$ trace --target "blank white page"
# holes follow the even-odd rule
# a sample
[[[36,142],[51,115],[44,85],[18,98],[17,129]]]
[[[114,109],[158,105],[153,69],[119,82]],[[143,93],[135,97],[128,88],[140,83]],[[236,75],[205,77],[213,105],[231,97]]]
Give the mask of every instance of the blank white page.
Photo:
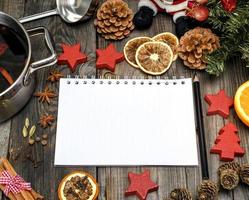
[[[170,165],[193,166],[198,164],[198,159],[195,126],[193,100],[192,79],[170,80],[140,80],[79,79],[60,79],[59,104],[55,156],[55,165],[73,165],[96,166],[118,166],[141,165],[156,166]]]

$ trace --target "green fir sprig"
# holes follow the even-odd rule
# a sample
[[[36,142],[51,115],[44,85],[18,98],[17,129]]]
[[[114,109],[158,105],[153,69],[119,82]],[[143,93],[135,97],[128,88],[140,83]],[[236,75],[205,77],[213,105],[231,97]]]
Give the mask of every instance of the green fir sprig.
[[[220,75],[224,70],[225,66],[225,62],[229,59],[235,57],[239,57],[245,61],[247,67],[249,67],[249,0],[237,0],[237,9],[230,13],[224,10],[220,0],[209,0],[208,6],[210,11],[210,15],[208,20],[211,25],[213,30],[220,38],[221,49],[220,48],[211,54],[206,57],[207,61],[208,61],[207,72],[214,75]]]

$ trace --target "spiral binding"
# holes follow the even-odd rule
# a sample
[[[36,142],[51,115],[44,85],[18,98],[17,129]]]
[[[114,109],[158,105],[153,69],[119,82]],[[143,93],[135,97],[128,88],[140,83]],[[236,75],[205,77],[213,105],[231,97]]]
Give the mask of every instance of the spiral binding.
[[[118,85],[122,83],[126,85],[128,84],[137,85],[142,85],[147,84],[152,85],[154,84],[159,85],[163,84],[168,85],[175,85],[179,84],[184,85],[185,83],[184,79],[180,82],[176,80],[180,80],[176,76],[172,76],[170,80],[169,77],[164,77],[163,79],[159,76],[153,77],[151,76],[147,78],[149,79],[144,79],[144,77],[138,76],[140,77],[134,76],[131,77],[127,76],[119,76],[114,74],[110,72],[107,73],[111,76],[105,76],[106,74],[98,76],[97,79],[95,75],[89,76],[84,76],[80,77],[79,75],[74,76],[68,75],[67,78],[70,79],[76,79],[74,80],[67,80],[67,84],[72,84],[72,83],[77,85],[81,83],[81,84],[85,85],[86,84],[93,84],[93,85],[97,83],[102,84],[108,84],[106,85],[116,84]],[[183,79],[186,77],[180,75],[180,79]]]

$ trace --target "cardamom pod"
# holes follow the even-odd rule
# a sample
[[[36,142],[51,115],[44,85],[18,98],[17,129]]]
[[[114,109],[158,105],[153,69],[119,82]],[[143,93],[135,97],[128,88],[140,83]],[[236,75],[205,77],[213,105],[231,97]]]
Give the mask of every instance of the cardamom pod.
[[[30,125],[30,123],[29,118],[26,118],[25,121],[25,127],[28,129]]]
[[[22,132],[23,137],[26,138],[28,135],[28,131],[26,127],[27,126],[24,126]]]
[[[30,130],[29,133],[29,137],[31,137],[35,134],[36,128],[36,127],[37,126],[33,125]]]

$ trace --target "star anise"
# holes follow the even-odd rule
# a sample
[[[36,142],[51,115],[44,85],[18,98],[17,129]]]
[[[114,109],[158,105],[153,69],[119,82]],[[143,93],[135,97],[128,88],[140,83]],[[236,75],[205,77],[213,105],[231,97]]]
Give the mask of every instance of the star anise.
[[[59,79],[64,77],[64,76],[60,71],[56,70],[52,71],[51,71],[49,76],[48,76],[47,80],[51,82],[55,82],[59,80]]]
[[[45,114],[40,117],[39,125],[44,128],[48,128],[46,127],[51,126],[52,123],[55,119],[53,115]]]
[[[50,87],[46,86],[44,91],[42,92],[35,93],[34,96],[39,98],[39,101],[43,103],[43,102],[47,102],[49,105],[51,101],[51,98],[57,97],[57,96],[53,90],[52,90],[48,88]]]

